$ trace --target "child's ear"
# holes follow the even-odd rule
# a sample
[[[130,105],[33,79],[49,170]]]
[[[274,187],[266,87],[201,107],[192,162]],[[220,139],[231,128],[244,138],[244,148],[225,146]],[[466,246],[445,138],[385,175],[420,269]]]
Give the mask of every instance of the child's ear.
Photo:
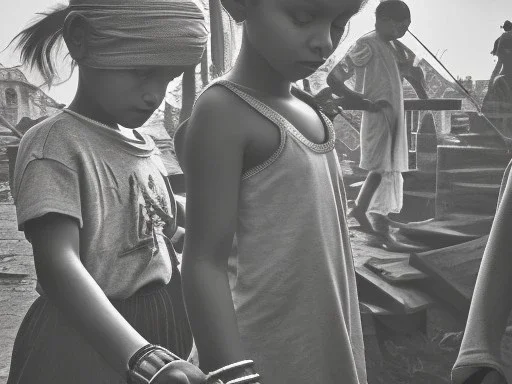
[[[247,14],[246,5],[247,1],[254,1],[252,0],[220,0],[222,4],[225,9],[238,24],[246,20]]]
[[[73,12],[69,14],[64,23],[63,32],[63,36],[71,56],[75,61],[79,61],[85,57],[86,57],[88,50],[88,44],[90,29],[90,25],[86,18],[78,13]]]

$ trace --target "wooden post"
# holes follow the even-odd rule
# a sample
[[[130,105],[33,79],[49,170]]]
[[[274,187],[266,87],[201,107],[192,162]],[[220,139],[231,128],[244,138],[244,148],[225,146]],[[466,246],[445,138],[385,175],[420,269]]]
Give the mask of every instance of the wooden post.
[[[9,122],[1,115],[0,116],[0,123],[7,127],[10,130],[19,138],[22,138],[23,135]]]
[[[201,60],[201,76],[202,86],[203,88],[207,86],[209,82],[209,75],[208,54],[208,47],[206,47]]]
[[[19,147],[18,145],[11,145],[7,146],[7,153],[9,168],[9,187],[12,192],[14,188],[14,186],[13,179],[17,155]]]
[[[214,68],[214,72],[213,76],[216,77],[221,76],[225,70],[225,45],[226,43],[224,37],[224,27],[222,11],[222,7],[219,0],[209,0],[210,23],[211,37],[211,57]]]
[[[185,120],[189,118],[191,114],[195,99],[196,84],[195,83],[195,67],[193,67],[184,72],[182,80],[182,104],[179,121],[179,124],[182,124]]]

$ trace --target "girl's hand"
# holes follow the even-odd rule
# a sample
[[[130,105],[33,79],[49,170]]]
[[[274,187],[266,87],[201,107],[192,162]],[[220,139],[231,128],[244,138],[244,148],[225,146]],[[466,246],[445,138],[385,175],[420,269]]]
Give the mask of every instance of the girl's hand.
[[[196,366],[184,360],[177,360],[167,365],[165,369],[163,370],[151,380],[151,384],[204,384],[206,380],[206,375]]]

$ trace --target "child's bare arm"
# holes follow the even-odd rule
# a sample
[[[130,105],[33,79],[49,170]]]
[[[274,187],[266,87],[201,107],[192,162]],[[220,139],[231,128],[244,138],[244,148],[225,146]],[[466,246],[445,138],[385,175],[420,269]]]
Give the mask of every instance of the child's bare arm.
[[[75,327],[110,364],[115,369],[122,374],[126,373],[129,359],[138,349],[147,344],[146,340],[135,331],[113,306],[80,261],[79,252],[79,226],[77,221],[69,216],[52,213],[26,223],[25,228],[33,246],[36,270],[39,281],[48,297],[72,322]]]
[[[354,67],[350,65],[350,69],[345,69],[341,62],[334,67],[328,75],[326,79],[327,84],[337,96],[341,97],[358,98],[362,99],[365,97],[363,95],[348,88],[345,83],[354,73]]]
[[[129,360],[134,353],[148,343],[122,316],[111,303],[80,261],[79,252],[79,225],[75,218],[61,214],[51,213],[25,223],[25,229],[33,245],[36,271],[38,279],[45,293],[55,306],[61,310],[81,335],[103,356],[110,366],[123,376],[127,374]],[[191,383],[200,384],[205,376],[196,368],[186,362],[175,362],[155,378],[156,382],[162,382],[178,384]],[[184,375],[188,376],[189,380],[183,379]]]
[[[245,139],[243,131],[243,116],[237,116],[236,104],[240,101],[220,87],[214,87],[203,94],[197,103],[187,129],[182,158],[186,179],[187,201],[186,219],[187,225],[182,270],[184,295],[190,322],[199,352],[201,368],[206,372],[246,358],[242,349],[227,273],[227,261],[231,250],[237,219],[239,186],[241,177]]]
[[[344,69],[343,65],[339,64],[338,63],[328,75],[326,80],[327,84],[334,94],[335,94],[343,99],[343,107],[349,109],[358,109],[372,111],[372,112],[377,111],[381,108],[371,101],[365,98],[363,94],[353,90],[346,86],[345,82],[355,73],[356,81],[355,89],[359,91],[362,90],[362,80],[364,77],[364,68],[352,66],[348,72]],[[350,62],[350,58],[346,60]]]

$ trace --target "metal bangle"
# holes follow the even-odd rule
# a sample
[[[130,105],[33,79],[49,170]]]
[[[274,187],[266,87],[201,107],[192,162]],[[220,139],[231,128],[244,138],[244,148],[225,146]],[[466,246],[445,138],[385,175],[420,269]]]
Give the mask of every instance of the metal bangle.
[[[226,383],[220,379],[216,379],[212,381],[211,382],[207,381],[208,384],[245,384],[254,383],[260,378],[260,374],[251,374],[253,375],[249,375],[227,381]]]
[[[149,380],[148,384],[152,384],[153,382],[161,372],[167,368],[173,362],[170,362],[166,364],[156,372],[150,380]]]
[[[166,367],[172,362],[181,359],[171,352],[164,348],[159,346],[151,346],[151,348],[147,347],[144,347],[144,351],[137,353],[138,360],[131,361],[131,367],[128,372],[127,382],[130,384],[148,384]]]
[[[260,375],[256,373],[256,374],[249,375],[234,379],[227,382],[226,384],[244,384],[253,383],[259,379],[260,377]]]
[[[207,376],[207,381],[212,379],[215,378],[223,373],[224,373],[233,369],[238,368],[254,365],[254,361],[252,360],[244,360],[239,362],[238,362],[227,365],[209,373]]]

